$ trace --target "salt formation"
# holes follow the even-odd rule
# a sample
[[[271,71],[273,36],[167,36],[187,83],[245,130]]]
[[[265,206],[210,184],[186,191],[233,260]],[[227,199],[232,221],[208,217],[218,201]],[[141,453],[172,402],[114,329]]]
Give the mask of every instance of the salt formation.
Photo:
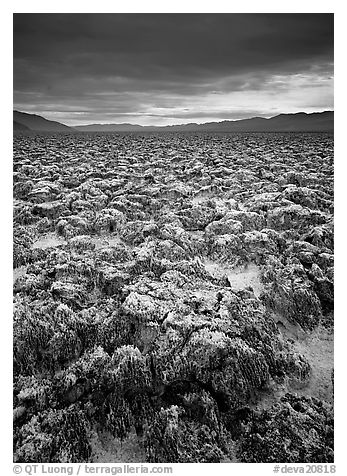
[[[330,134],[262,134],[204,135],[200,134],[124,135],[75,135],[15,136],[14,175],[14,420],[15,460],[19,462],[68,462],[97,461],[105,438],[128,442],[127,461],[136,461],[136,454],[144,454],[147,462],[333,462],[331,383],[328,365],[320,379],[309,350],[310,336],[320,328],[331,335],[333,323],[333,146]],[[312,379],[325,387],[320,400],[310,394]]]

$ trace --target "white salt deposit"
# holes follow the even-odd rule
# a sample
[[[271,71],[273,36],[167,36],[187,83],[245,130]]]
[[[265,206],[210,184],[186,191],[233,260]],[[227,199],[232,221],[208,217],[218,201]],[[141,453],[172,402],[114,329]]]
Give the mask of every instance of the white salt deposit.
[[[18,267],[14,269],[13,270],[13,282],[15,282],[20,277],[25,275],[27,270],[27,266],[23,265],[23,266]]]
[[[252,263],[245,266],[232,267],[212,261],[205,261],[204,265],[206,270],[213,276],[218,277],[227,276],[232,289],[236,290],[242,290],[249,286],[253,288],[254,293],[258,298],[262,291],[262,284],[260,278],[260,268],[256,265]]]
[[[49,233],[49,234],[44,235],[34,242],[32,246],[33,249],[38,249],[36,248],[44,249],[52,247],[55,247],[66,243],[66,241],[62,238],[53,233]]]

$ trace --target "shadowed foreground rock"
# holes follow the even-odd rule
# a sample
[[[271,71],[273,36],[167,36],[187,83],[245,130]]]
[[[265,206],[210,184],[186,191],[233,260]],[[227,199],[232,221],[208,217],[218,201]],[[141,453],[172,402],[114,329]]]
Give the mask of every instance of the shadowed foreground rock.
[[[333,426],[333,413],[331,405],[326,404],[314,398],[299,397],[289,394],[281,398],[280,402],[268,410],[249,415],[245,424],[244,430],[239,449],[239,455],[242,462],[258,462],[297,463],[306,462],[321,463],[334,461],[333,452],[334,437]]]

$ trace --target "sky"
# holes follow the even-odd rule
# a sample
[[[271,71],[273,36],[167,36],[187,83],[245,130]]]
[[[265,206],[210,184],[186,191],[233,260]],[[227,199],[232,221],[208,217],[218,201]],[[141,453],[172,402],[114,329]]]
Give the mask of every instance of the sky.
[[[315,112],[333,109],[333,14],[302,13],[268,14],[149,14],[14,14],[14,109],[35,114],[70,125],[97,123],[129,123],[145,125],[162,125],[242,119],[255,116],[270,117],[280,113]]]

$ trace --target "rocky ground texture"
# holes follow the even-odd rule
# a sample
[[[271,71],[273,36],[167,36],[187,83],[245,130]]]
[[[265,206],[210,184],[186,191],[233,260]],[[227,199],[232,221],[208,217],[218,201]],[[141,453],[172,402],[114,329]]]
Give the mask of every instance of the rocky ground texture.
[[[19,136],[14,137],[14,457],[16,462],[329,462],[333,461],[333,203],[333,136],[328,134],[167,134],[140,135],[70,134]]]

